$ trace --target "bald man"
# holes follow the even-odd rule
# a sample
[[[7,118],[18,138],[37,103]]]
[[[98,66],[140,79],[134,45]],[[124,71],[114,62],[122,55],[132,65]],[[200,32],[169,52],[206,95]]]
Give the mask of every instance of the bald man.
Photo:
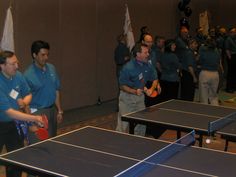
[[[149,34],[145,34],[143,37],[142,43],[146,45],[147,45],[149,52],[149,61],[156,69],[157,67],[157,60],[156,53],[152,50],[153,42],[153,37]]]

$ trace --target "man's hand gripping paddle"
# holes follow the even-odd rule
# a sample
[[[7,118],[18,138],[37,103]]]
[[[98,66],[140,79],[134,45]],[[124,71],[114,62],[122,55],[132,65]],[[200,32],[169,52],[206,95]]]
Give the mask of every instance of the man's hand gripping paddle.
[[[35,133],[38,139],[41,140],[45,140],[49,138],[48,129],[48,119],[46,115],[42,115],[42,119],[44,123],[42,124],[44,125],[40,124],[38,129]]]

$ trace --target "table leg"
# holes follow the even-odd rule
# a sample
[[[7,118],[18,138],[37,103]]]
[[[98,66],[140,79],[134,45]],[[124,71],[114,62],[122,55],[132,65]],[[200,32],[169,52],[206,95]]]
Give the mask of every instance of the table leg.
[[[129,122],[129,134],[134,134],[134,129],[136,124],[133,122]]]
[[[226,139],[224,151],[227,151],[228,149],[228,142],[230,142]]]

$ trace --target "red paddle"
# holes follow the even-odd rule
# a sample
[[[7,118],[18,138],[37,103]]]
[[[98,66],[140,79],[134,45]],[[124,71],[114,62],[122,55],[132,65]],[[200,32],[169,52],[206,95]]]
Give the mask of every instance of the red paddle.
[[[153,81],[147,81],[144,88],[144,90],[145,94],[147,90],[151,88],[153,83]],[[155,89],[154,89],[151,95],[147,95],[147,93],[146,95],[152,98],[154,98],[158,96],[159,94],[157,90]]]
[[[150,96],[150,97],[154,98],[154,97],[158,96],[158,94],[157,90],[154,90]]]
[[[49,138],[48,132],[47,128],[48,130],[48,119],[46,115],[42,115],[42,119],[43,123],[42,127],[40,124],[40,126],[36,132],[35,133],[38,139],[41,140],[45,140]]]
[[[38,128],[38,129],[35,133],[38,139],[41,140],[45,140],[49,138],[48,131],[44,128]]]

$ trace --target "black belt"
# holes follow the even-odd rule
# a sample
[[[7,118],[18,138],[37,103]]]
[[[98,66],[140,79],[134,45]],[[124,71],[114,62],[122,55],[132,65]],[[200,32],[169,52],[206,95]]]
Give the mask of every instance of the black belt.
[[[54,107],[56,105],[54,104],[52,105],[51,105],[47,107],[41,108],[44,109],[50,109]]]

